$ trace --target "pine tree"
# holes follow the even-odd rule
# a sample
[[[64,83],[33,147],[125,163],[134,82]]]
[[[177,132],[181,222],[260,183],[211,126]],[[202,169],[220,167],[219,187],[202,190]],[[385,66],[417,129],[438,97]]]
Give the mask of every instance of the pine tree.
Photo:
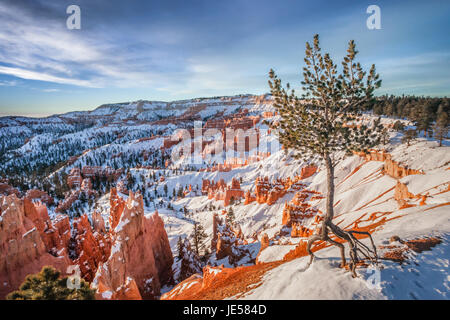
[[[204,241],[207,237],[207,235],[204,230],[203,226],[199,223],[198,222],[194,222],[193,233],[192,231],[191,238],[193,242],[193,246],[197,255],[200,255],[200,251],[205,247]]]
[[[393,128],[394,130],[398,131],[402,131],[404,130],[404,126],[402,122],[398,120],[394,123]]]
[[[39,273],[27,276],[19,289],[8,294],[7,299],[10,300],[94,300],[95,296],[95,290],[89,288],[89,284],[81,279],[80,285],[80,289],[70,289],[67,285],[68,278],[66,277],[61,278],[61,273],[52,267],[46,266]]]
[[[419,131],[424,131],[424,136],[426,137],[428,132],[431,128],[432,120],[432,116],[431,107],[430,103],[425,103],[427,104],[422,105],[420,109],[417,110],[415,122],[419,134],[421,132]]]
[[[232,208],[233,207],[229,207],[226,218],[226,222],[230,225],[232,225],[234,223],[235,217],[234,212]]]
[[[402,143],[406,143],[408,147],[409,145],[410,147],[410,142],[417,137],[417,130],[415,129],[409,129],[405,131],[403,136],[401,139]]]
[[[183,256],[183,248],[184,250],[183,242],[181,238],[181,236],[178,237],[177,245],[178,255],[178,259],[181,259]]]
[[[447,136],[449,128],[447,127],[449,126],[448,113],[441,108],[440,107],[440,111],[438,111],[437,119],[435,124],[434,127],[434,134],[435,138],[439,140],[439,146],[442,146],[442,142]]]
[[[389,142],[390,138],[389,137],[389,133],[387,128],[383,128],[380,135],[381,141],[382,144],[385,145]]]
[[[343,71],[339,71],[328,53],[322,54],[319,44],[319,38],[316,34],[312,47],[307,41],[304,61],[306,65],[303,69],[303,100],[297,97],[294,90],[290,90],[289,84],[284,88],[272,69],[269,74],[270,78],[269,83],[274,100],[274,106],[281,117],[280,121],[272,127],[278,131],[279,138],[284,147],[295,150],[297,157],[310,158],[315,155],[324,161],[327,175],[326,213],[321,226],[321,234],[313,235],[308,241],[307,250],[311,257],[311,263],[314,256],[311,250],[312,243],[319,240],[327,241],[339,247],[341,251],[342,265],[346,264],[343,244],[336,242],[329,237],[329,232],[340,238],[349,242],[350,246],[351,269],[354,276],[358,257],[357,253],[366,248],[354,235],[356,231],[344,231],[332,222],[334,215],[333,207],[334,201],[334,170],[336,163],[332,155],[337,151],[364,151],[380,143],[381,126],[379,118],[370,127],[364,124],[355,125],[361,112],[373,99],[373,91],[381,86],[381,82],[373,64],[368,73],[364,71],[359,63],[355,62],[356,50],[354,40],[349,41],[347,53],[342,63]],[[376,258],[375,248],[365,251],[365,258]]]

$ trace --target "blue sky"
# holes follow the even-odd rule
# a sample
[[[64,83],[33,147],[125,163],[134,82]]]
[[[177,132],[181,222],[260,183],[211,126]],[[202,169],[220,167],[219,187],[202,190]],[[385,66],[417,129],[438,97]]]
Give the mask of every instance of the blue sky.
[[[300,86],[305,41],[310,41],[315,33],[320,33],[322,47],[338,62],[344,54],[348,40],[356,40],[360,61],[365,65],[375,63],[384,83],[378,94],[410,94],[440,96],[450,96],[450,1],[375,1],[324,1],[280,0],[172,1],[60,0],[56,1],[32,0],[0,0],[0,115],[46,115],[77,110],[90,110],[103,103],[131,101],[142,99],[166,101],[197,97],[251,93],[259,94],[268,92],[267,75],[270,68],[274,68],[281,78],[296,87]],[[67,30],[66,25],[66,7],[75,3],[81,7],[81,30]],[[381,30],[369,30],[366,26],[366,7],[376,3],[381,9]]]

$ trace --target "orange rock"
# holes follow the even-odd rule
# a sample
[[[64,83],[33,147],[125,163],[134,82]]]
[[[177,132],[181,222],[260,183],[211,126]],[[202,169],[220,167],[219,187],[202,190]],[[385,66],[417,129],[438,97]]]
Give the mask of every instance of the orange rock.
[[[46,244],[42,238],[42,234],[37,227],[29,217],[31,217],[39,224],[39,228],[42,228],[42,222],[46,219],[45,212],[41,209],[34,209],[31,207],[32,203],[28,203],[28,216],[25,214],[24,203],[14,195],[4,197],[0,197],[0,284],[0,299],[4,298],[6,294],[18,288],[28,274],[36,273],[40,271],[43,266],[50,265],[56,268],[64,274],[71,263],[65,250],[55,251],[49,252]],[[51,230],[55,230],[51,225]]]
[[[230,186],[227,186],[222,178],[217,184],[213,181],[205,180],[202,181],[202,194],[208,195],[208,199],[213,199],[217,201],[223,201],[224,206],[228,206],[232,199],[236,200],[244,197],[244,191],[240,189],[240,184],[238,180],[233,178]]]
[[[82,277],[89,282],[92,282],[99,265],[107,260],[109,256],[111,248],[110,238],[98,232],[93,233],[91,226],[88,219],[87,215],[82,215],[81,217],[73,221],[73,239],[74,243],[72,244],[75,255],[74,262],[79,265]]]
[[[300,179],[305,179],[315,174],[318,168],[315,166],[306,166],[301,169]]]
[[[39,200],[47,205],[51,205],[54,203],[54,199],[50,196],[47,193],[47,192],[37,189],[31,189],[33,190],[28,190],[25,196],[26,199],[33,200],[37,199]]]
[[[367,153],[355,153],[366,158],[367,161],[384,161],[384,172],[394,178],[399,179],[409,175],[418,174],[424,173],[422,171],[413,169],[405,167],[395,161],[392,160],[391,155],[384,151],[371,150]]]
[[[117,293],[124,286],[133,279],[138,287],[141,297],[145,299],[153,299],[159,295],[161,286],[173,282],[172,267],[173,259],[166,231],[162,220],[156,212],[146,218],[144,214],[143,198],[141,193],[130,193],[122,212],[118,212],[119,220],[115,228],[111,230],[112,240],[112,247],[110,257],[98,269],[92,286],[97,288],[97,298],[102,299],[113,299],[118,297]]]
[[[139,289],[134,279],[130,278],[128,278],[126,283],[117,290],[112,298],[112,299],[117,300],[142,300],[142,297],[139,291]]]
[[[110,195],[110,215],[109,220],[110,230],[114,230],[118,223],[125,206],[125,202],[122,198],[117,195],[117,191],[116,188],[111,188]]]

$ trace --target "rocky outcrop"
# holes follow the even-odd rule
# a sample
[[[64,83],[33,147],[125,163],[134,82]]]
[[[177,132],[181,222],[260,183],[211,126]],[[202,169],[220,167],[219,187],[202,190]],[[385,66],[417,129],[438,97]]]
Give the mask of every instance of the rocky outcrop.
[[[407,186],[399,181],[398,181],[395,187],[394,192],[394,199],[398,201],[404,200],[411,199],[415,198],[415,195],[409,192]]]
[[[0,182],[0,195],[10,195],[15,194],[18,198],[20,195],[20,191],[15,188],[11,186],[6,183],[2,182]]]
[[[291,236],[302,236],[307,231],[302,227],[305,223],[304,222],[305,219],[309,219],[314,217],[318,214],[319,210],[312,207],[309,201],[314,199],[312,198],[317,196],[318,192],[310,190],[304,189],[297,192],[294,197],[290,202],[285,204],[283,211],[282,220],[282,224],[288,227],[293,227]]]
[[[27,201],[26,210],[24,204],[24,200],[17,199],[16,194],[4,197],[0,197],[1,216],[0,217],[0,298],[4,298],[11,291],[17,289],[27,275],[34,273],[39,272],[43,266],[50,265],[65,273],[71,262],[67,255],[67,251],[63,248],[66,237],[67,225],[68,220],[60,219],[53,225],[48,218],[47,212],[43,209],[42,205],[35,206],[31,201]],[[58,242],[54,240],[60,238]]]
[[[99,265],[107,260],[110,254],[111,246],[109,235],[97,231],[93,231],[87,215],[82,215],[81,217],[73,221],[73,232],[71,247],[72,251],[71,253],[75,263],[80,267],[81,274],[84,279],[91,283],[99,266]]]
[[[394,192],[394,198],[397,202],[399,207],[399,209],[404,209],[410,207],[416,206],[416,204],[412,204],[411,205],[410,200],[417,199],[421,199],[420,205],[422,205],[426,204],[426,200],[427,196],[426,195],[422,196],[420,194],[416,195],[412,194],[408,189],[407,185],[398,181],[395,187]]]
[[[111,188],[110,195],[110,208],[109,225],[111,230],[114,230],[118,223],[119,223],[120,217],[123,211],[125,206],[125,202],[122,198],[118,196],[116,188]]]
[[[51,205],[54,203],[54,199],[50,196],[47,193],[47,192],[37,189],[30,189],[32,190],[28,190],[25,196],[25,198],[26,198],[33,201],[34,200],[38,200],[46,204],[47,205]]]
[[[241,245],[248,244],[243,238],[242,233],[240,229],[236,231],[231,228],[228,224],[221,219],[214,213],[213,220],[213,237],[211,243],[211,249],[212,253],[215,253],[215,259],[219,260],[227,258],[230,265],[237,265],[237,262],[245,257],[250,257],[251,255],[249,251]]]
[[[260,243],[261,243],[260,249],[256,258],[256,263],[261,263],[257,261],[259,260],[258,259],[264,249],[266,249],[270,244],[270,240],[266,232],[262,236]]]
[[[70,225],[68,217],[63,215],[57,215],[53,221],[50,218],[46,206],[40,202],[34,203],[26,198],[22,202],[25,216],[30,220],[37,229],[45,245],[47,251],[55,255],[65,254],[68,246],[71,235]]]
[[[278,178],[270,182],[268,177],[257,177],[255,183],[255,192],[253,196],[248,190],[245,196],[245,200],[244,204],[249,204],[255,201],[260,204],[265,204],[272,205],[282,198],[288,193],[292,192],[296,192],[305,188],[306,186],[301,180],[309,177],[316,173],[318,167],[312,166],[306,166],[301,169],[301,173],[292,179],[289,177],[285,179]]]
[[[240,184],[238,180],[233,178],[230,186],[227,186],[222,178],[217,184],[213,181],[205,180],[202,181],[202,194],[207,194],[209,199],[213,199],[216,201],[223,201],[224,206],[228,206],[232,201],[240,199],[244,197],[244,191],[240,189]]]
[[[384,172],[394,178],[399,179],[409,175],[419,174],[423,174],[423,172],[419,170],[413,169],[399,163],[393,160],[390,154],[384,151],[370,150],[366,153],[362,152],[356,153],[358,155],[364,157],[368,161],[380,161],[384,162]]]
[[[77,168],[72,168],[68,176],[67,177],[67,185],[70,187],[68,188],[80,187],[82,182],[81,172],[80,168],[76,167]]]
[[[94,231],[102,234],[106,234],[107,233],[104,219],[99,211],[95,210],[92,214],[92,218],[91,216],[92,222],[92,227]]]
[[[143,199],[140,193],[134,194],[131,191],[121,213],[117,205],[114,209],[116,215],[120,217],[115,227],[110,230],[112,241],[112,247],[110,255],[106,262],[101,265],[97,271],[93,284],[97,291],[97,298],[104,299],[132,299],[137,297],[136,292],[121,289],[126,286],[134,281],[142,298],[151,299],[159,296],[162,285],[172,282],[172,267],[173,259],[167,235],[164,228],[164,224],[157,211],[148,217],[144,215]],[[116,203],[121,202],[116,199]]]
[[[316,173],[318,168],[315,166],[306,166],[301,169],[300,178],[301,179],[299,180],[308,178],[310,177]]]

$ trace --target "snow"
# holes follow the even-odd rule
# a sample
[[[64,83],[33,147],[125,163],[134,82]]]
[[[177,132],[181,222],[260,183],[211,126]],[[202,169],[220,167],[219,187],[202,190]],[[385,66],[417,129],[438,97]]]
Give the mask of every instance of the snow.
[[[290,251],[295,249],[296,245],[274,245],[268,247],[264,250],[261,253],[258,257],[258,262],[270,262],[282,260],[285,255]]]
[[[262,281],[262,285],[246,294],[244,299],[448,299],[450,295],[450,280],[448,274],[450,251],[450,216],[447,208],[443,207],[435,208],[425,212],[425,210],[434,207],[430,206],[407,208],[407,213],[399,219],[392,220],[380,230],[373,234],[374,240],[377,244],[385,243],[391,236],[396,235],[403,239],[411,239],[424,236],[439,236],[443,238],[443,243],[428,251],[417,254],[413,261],[403,265],[390,261],[381,262],[379,288],[373,287],[373,276],[377,273],[370,269],[357,269],[359,278],[353,279],[350,273],[339,268],[340,260],[339,250],[335,247],[326,248],[316,252],[317,259],[306,269],[310,257],[302,257],[286,263],[267,272]],[[276,246],[275,251],[282,246]]]
[[[447,140],[442,148],[432,139],[418,138],[408,146],[400,143],[401,133],[390,131],[391,141],[388,145],[378,147],[391,154],[393,160],[406,167],[424,171],[423,175],[411,175],[398,180],[382,173],[383,162],[370,161],[358,156],[346,156],[342,153],[334,154],[335,158],[340,160],[335,169],[335,222],[343,227],[351,226],[357,218],[365,218],[378,211],[391,220],[377,228],[373,234],[376,244],[383,244],[394,234],[406,239],[433,235],[443,236],[444,242],[430,251],[415,255],[409,265],[400,266],[394,262],[382,261],[380,286],[376,288],[370,285],[371,273],[364,269],[358,270],[361,278],[353,279],[350,274],[339,268],[339,251],[335,248],[326,248],[317,253],[318,259],[306,270],[308,258],[301,258],[285,263],[266,273],[262,284],[249,292],[245,297],[249,299],[402,299],[426,298],[449,299],[448,259],[450,255],[448,242],[450,229],[448,206],[443,204],[450,202],[450,193],[446,192],[450,179],[450,147]],[[73,155],[79,156],[73,164],[62,166],[59,170],[67,173],[72,167],[85,165],[95,159],[103,159],[101,166],[111,166],[111,157],[120,153],[141,157],[142,152],[156,153],[163,146],[164,137],[174,132],[177,126],[173,124],[163,125],[148,122],[184,114],[196,108],[196,112],[204,121],[221,112],[228,116],[242,108],[248,108],[251,115],[259,115],[265,111],[275,111],[271,104],[247,104],[250,96],[237,97],[197,99],[170,102],[152,101],[140,101],[103,105],[92,111],[71,113],[42,119],[30,119],[18,117],[1,118],[0,138],[8,142],[5,154],[6,163],[0,164],[0,170],[5,170],[18,161],[29,164],[62,160],[53,155],[61,153],[64,160]],[[145,218],[151,218],[156,208],[164,223],[172,251],[176,255],[178,237],[186,238],[191,234],[194,222],[202,223],[208,237],[205,241],[208,245],[212,237],[212,217],[223,210],[222,201],[209,200],[195,191],[205,179],[217,181],[223,179],[228,185],[233,178],[242,179],[241,188],[245,191],[255,189],[254,182],[258,176],[268,176],[270,180],[297,176],[308,162],[294,159],[292,153],[277,148],[271,150],[271,156],[259,162],[227,172],[205,172],[183,171],[176,175],[170,170],[130,168],[130,173],[137,179],[136,190],[142,190],[152,174],[165,174],[165,180],[145,189],[153,194],[154,188],[161,195],[166,186],[170,196],[175,189],[192,185],[193,190],[188,197],[170,202],[174,210],[154,206],[161,201],[167,205],[168,199],[160,196],[144,209]],[[295,193],[288,193],[271,206],[254,202],[248,205],[237,203],[232,206],[236,222],[249,244],[245,246],[253,258],[258,254],[260,246],[259,240],[264,232],[271,238],[280,234],[283,208],[286,202],[291,200]],[[304,238],[292,238],[288,235],[278,237],[257,257],[260,262],[279,261]],[[394,188],[398,181],[404,183],[412,194],[428,194],[425,205],[400,210],[394,198]],[[309,189],[326,194],[326,173],[323,166],[319,166],[319,171],[303,181]],[[260,146],[279,146],[275,134],[266,134],[267,125],[260,123],[256,126],[261,130]],[[109,222],[109,195],[103,195],[96,203],[107,226]],[[96,122],[92,127],[76,129],[72,122],[80,119],[90,119]],[[310,201],[313,207],[325,211],[325,200]],[[111,255],[121,251],[121,239],[116,239],[111,251]],[[129,221],[122,218],[114,231],[119,233]],[[230,268],[227,258],[217,262],[213,256],[211,260]],[[66,146],[74,147],[74,154],[64,154]],[[192,214],[186,217],[181,211],[186,207]],[[187,164],[187,158],[182,158],[174,164]],[[397,119],[382,118],[382,123],[390,123]],[[127,163],[118,160],[117,167],[127,167]],[[382,219],[377,217],[375,221],[361,222],[360,227]],[[411,203],[419,205],[420,199],[412,199]],[[140,140],[153,135],[157,137],[150,140]],[[247,259],[239,264],[251,264]],[[318,159],[312,159],[310,163],[318,163]],[[307,227],[311,223],[311,219],[305,221]],[[374,120],[367,115],[368,122]],[[145,181],[139,181],[142,174]],[[208,208],[214,204],[214,211]]]
[[[22,235],[22,238],[24,238],[33,232],[36,231],[36,227],[34,227]]]
[[[103,292],[102,293],[102,298],[107,299],[111,299],[113,294],[111,291],[105,291]]]

